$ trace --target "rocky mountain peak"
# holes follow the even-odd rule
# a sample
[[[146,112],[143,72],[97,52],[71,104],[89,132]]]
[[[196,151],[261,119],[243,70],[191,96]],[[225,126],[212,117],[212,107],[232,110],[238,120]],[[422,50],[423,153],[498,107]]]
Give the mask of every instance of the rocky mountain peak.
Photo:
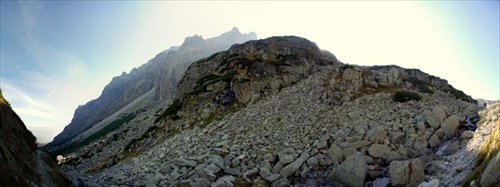
[[[217,37],[205,39],[197,35],[187,37],[180,47],[175,46],[161,52],[146,63],[137,68],[135,68],[128,73],[122,73],[122,75],[114,77],[111,81],[103,90],[99,97],[76,109],[74,116],[70,124],[66,126],[62,132],[56,136],[52,142],[46,145],[47,150],[52,150],[68,146],[68,142],[79,136],[85,131],[99,124],[104,120],[121,110],[137,99],[142,98],[140,102],[142,107],[152,107],[158,103],[169,103],[172,99],[176,91],[177,85],[188,66],[195,61],[208,56],[213,53],[228,49],[233,44],[255,39],[255,35],[242,34],[234,30]],[[154,92],[151,96],[145,97],[140,97],[150,92]],[[132,111],[125,110],[121,112],[134,113],[137,108]]]

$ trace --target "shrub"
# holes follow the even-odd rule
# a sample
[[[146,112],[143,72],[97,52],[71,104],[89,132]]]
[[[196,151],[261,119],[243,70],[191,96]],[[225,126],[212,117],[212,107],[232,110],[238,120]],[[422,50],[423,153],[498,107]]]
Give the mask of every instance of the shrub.
[[[353,69],[356,67],[354,65],[346,64],[340,68],[343,70],[349,69]]]
[[[386,69],[395,68],[402,68],[396,65],[384,65],[380,66],[376,65],[374,66],[372,66],[367,69],[374,70]]]
[[[428,87],[429,85],[428,83],[415,77],[408,77],[410,78],[405,78],[401,80],[409,82],[415,85],[416,87],[420,92],[433,94],[435,92]]]
[[[394,101],[401,102],[406,102],[411,100],[415,100],[418,101],[422,99],[422,97],[417,93],[405,91],[397,91],[394,96],[393,99]]]
[[[450,85],[450,89],[443,90],[446,92],[449,92],[454,95],[457,99],[460,99],[467,102],[473,103],[477,103],[477,101],[476,101],[469,96],[464,93],[463,91],[455,89],[454,87]]]

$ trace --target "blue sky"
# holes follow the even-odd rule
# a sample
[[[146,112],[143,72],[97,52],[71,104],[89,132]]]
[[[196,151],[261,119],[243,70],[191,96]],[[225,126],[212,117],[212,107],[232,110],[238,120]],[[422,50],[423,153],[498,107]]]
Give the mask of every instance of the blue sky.
[[[98,97],[104,87],[112,78],[146,62],[158,53],[174,45],[180,45],[186,36],[198,34],[208,38],[228,31],[235,26],[245,33],[255,31],[260,39],[277,35],[295,35],[304,37],[318,44],[320,48],[328,50],[345,63],[365,65],[395,64],[409,68],[418,68],[426,72],[446,79],[455,87],[476,98],[500,100],[500,34],[499,1],[402,1],[355,1],[311,2],[307,1],[247,2],[115,1],[1,1],[0,76],[0,86],[5,96],[26,124],[43,143],[49,141],[69,123],[76,107]]]

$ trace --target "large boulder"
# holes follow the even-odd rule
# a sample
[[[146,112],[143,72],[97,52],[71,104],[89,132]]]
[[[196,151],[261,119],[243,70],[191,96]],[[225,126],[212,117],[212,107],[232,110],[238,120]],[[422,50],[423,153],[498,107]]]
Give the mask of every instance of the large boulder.
[[[456,134],[458,130],[460,124],[459,123],[459,118],[455,115],[453,115],[449,117],[442,123],[441,124],[441,128],[446,136],[449,138],[454,137]]]
[[[481,186],[487,187],[488,186],[492,186],[496,184],[500,184],[500,152],[498,152],[494,158],[492,158],[488,164],[488,165],[481,176],[480,182]]]
[[[395,186],[399,185],[416,186],[421,183],[425,180],[424,169],[424,168],[420,160],[421,159],[414,159],[410,161],[392,161],[389,167],[389,175],[391,179],[391,184]]]
[[[381,144],[373,144],[369,147],[368,151],[369,155],[375,158],[382,158],[386,155],[391,151],[391,148],[385,145]]]
[[[365,179],[367,172],[367,167],[366,162],[363,155],[359,152],[355,152],[354,154],[349,157],[341,164],[328,175],[327,180],[328,183],[333,184],[337,186],[364,186]]]
[[[305,161],[309,158],[309,154],[306,152],[304,152],[299,158],[286,166],[282,169],[280,173],[282,177],[286,178],[286,177],[290,176],[296,172]]]
[[[443,121],[446,117],[446,112],[443,107],[435,107],[430,114],[426,115],[425,120],[426,118],[427,123],[429,123],[429,125],[435,129],[439,128],[439,126]]]

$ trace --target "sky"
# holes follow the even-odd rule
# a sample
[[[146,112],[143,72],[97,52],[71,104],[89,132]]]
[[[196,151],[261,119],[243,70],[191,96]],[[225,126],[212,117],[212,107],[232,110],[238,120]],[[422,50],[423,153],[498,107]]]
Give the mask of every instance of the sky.
[[[417,68],[428,73],[448,80],[450,84],[475,98],[500,100],[500,2],[492,1],[279,1],[211,1],[207,2],[193,1],[1,1],[0,48],[0,87],[5,97],[27,126],[37,137],[39,142],[49,142],[70,122],[77,107],[99,96],[105,86],[112,78],[143,64],[165,49],[182,44],[185,37],[197,34],[206,38],[215,37],[237,26],[242,33],[255,32],[260,40],[271,36],[292,35],[306,38],[316,43],[320,48],[332,52],[341,62],[362,65],[377,65],[394,64],[407,68]]]

